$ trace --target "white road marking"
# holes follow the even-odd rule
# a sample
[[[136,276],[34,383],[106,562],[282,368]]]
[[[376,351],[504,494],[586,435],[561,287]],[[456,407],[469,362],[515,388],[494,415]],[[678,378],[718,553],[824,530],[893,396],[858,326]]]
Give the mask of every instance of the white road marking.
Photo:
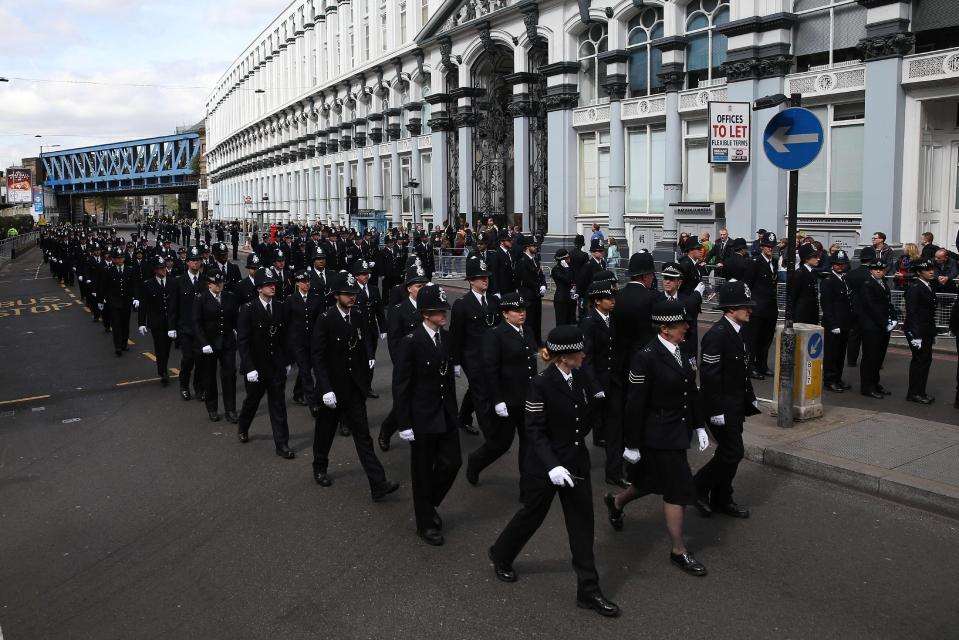
[[[65,424],[77,422],[81,420],[81,418],[77,417],[73,417],[75,418],[71,418],[62,420],[62,423]]]

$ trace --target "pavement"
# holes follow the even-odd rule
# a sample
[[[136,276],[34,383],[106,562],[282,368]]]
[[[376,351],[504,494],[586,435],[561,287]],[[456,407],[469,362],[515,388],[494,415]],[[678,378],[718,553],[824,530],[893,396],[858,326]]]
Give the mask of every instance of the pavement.
[[[309,476],[313,424],[306,409],[289,403],[294,461],[274,456],[264,406],[254,421],[249,445],[236,442],[233,424],[208,422],[202,404],[178,399],[175,384],[163,390],[154,378],[150,339],[133,334],[130,352],[115,358],[109,338],[69,292],[49,278],[35,251],[0,269],[0,353],[4,366],[0,403],[0,636],[9,639],[58,638],[290,638],[617,638],[627,635],[658,638],[954,638],[959,619],[955,591],[959,554],[953,553],[959,522],[941,509],[917,509],[867,490],[780,469],[772,449],[800,448],[821,455],[822,441],[847,428],[867,429],[883,420],[892,434],[900,418],[832,405],[814,434],[812,423],[781,433],[765,418],[750,424],[750,460],[758,449],[751,437],[766,437],[762,463],[745,460],[736,479],[737,501],[752,508],[751,519],[687,517],[688,545],[711,571],[707,578],[692,578],[671,567],[659,500],[649,497],[629,505],[624,532],[613,532],[604,519],[601,451],[591,449],[597,560],[604,592],[623,607],[624,616],[610,621],[573,607],[575,587],[560,509],[556,506],[515,564],[521,580],[512,586],[497,582],[484,554],[519,504],[515,455],[505,456],[484,473],[478,488],[458,479],[441,509],[448,537],[445,547],[429,547],[415,537],[410,497],[408,447],[395,439],[392,451],[378,454],[389,475],[404,485],[383,503],[373,504],[350,440],[337,437],[332,453],[333,488],[319,488]],[[382,397],[369,403],[370,424],[376,428],[388,412],[390,367],[382,346],[373,384]],[[866,460],[900,473],[923,455],[909,448],[908,457]],[[883,380],[892,383],[903,369],[903,358],[890,357]],[[954,364],[934,380],[933,388],[954,384]],[[911,406],[893,396],[883,406],[905,415]],[[697,469],[711,454],[690,451],[690,463]],[[480,438],[462,435],[463,452],[474,450]]]

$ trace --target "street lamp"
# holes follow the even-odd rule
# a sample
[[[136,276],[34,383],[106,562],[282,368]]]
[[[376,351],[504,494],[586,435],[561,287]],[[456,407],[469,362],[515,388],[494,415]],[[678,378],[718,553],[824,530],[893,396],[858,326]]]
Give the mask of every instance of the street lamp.
[[[419,182],[413,179],[410,179],[406,186],[410,189],[411,207],[413,227],[415,228],[415,226],[417,219],[416,210],[415,189],[419,187]]]

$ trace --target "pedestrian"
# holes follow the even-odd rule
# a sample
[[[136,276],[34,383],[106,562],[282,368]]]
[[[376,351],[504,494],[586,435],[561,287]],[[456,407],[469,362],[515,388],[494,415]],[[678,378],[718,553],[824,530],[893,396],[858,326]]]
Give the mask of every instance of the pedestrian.
[[[200,372],[194,370],[199,349],[194,332],[193,314],[195,297],[205,289],[200,270],[201,266],[201,253],[198,246],[190,246],[186,258],[187,272],[174,281],[174,294],[169,305],[168,334],[170,338],[179,342],[181,357],[178,377],[181,398],[188,402],[191,398],[190,388],[191,376],[193,377],[193,392],[199,399],[203,399],[203,386]]]
[[[284,311],[288,321],[287,332],[289,353],[297,366],[297,376],[293,388],[292,399],[297,404],[308,406],[314,418],[318,410],[319,402],[314,390],[313,367],[311,356],[311,343],[313,331],[318,317],[326,307],[319,294],[312,288],[310,274],[303,269],[293,274],[294,290],[283,303]]]
[[[683,306],[689,325],[688,329],[684,332],[683,348],[693,357],[697,357],[699,348],[698,339],[698,329],[694,328],[698,323],[698,317],[702,309],[702,295],[705,289],[705,284],[700,282],[688,293],[683,293],[686,273],[677,263],[665,263],[662,268],[663,290],[659,298],[678,302]]]
[[[100,303],[110,319],[115,355],[119,357],[125,351],[129,351],[129,326],[131,309],[138,309],[140,301],[135,298],[139,283],[135,282],[132,269],[125,262],[125,253],[117,248],[110,252],[109,257],[113,263],[100,270],[100,279],[96,287]]]
[[[891,301],[891,293],[885,277],[888,267],[887,263],[875,258],[870,262],[865,263],[870,275],[861,286],[855,299],[856,305],[856,316],[862,343],[862,361],[860,365],[860,391],[862,395],[876,399],[881,399],[890,394],[880,383],[880,372],[885,358],[891,332],[897,324],[897,312]]]
[[[258,294],[257,298],[241,307],[238,318],[237,341],[240,358],[240,371],[244,375],[246,395],[241,410],[238,423],[238,437],[241,443],[249,442],[249,429],[264,394],[268,400],[268,411],[277,456],[292,460],[296,454],[288,447],[289,437],[285,399],[286,378],[291,368],[292,359],[287,352],[287,323],[283,307],[275,298],[277,279],[265,269],[256,272],[255,283]]]
[[[846,274],[849,267],[849,261],[847,253],[840,249],[832,255],[830,261],[831,271],[820,283],[820,301],[822,308],[822,324],[824,329],[823,382],[826,389],[835,393],[841,393],[853,387],[842,379],[843,369],[846,359],[850,330],[853,325],[854,305],[853,295],[849,286]]]
[[[380,295],[380,291],[372,280],[372,272],[373,264],[364,259],[355,260],[352,269],[352,274],[356,279],[359,290],[357,297],[357,304],[366,322],[364,336],[368,343],[371,359],[375,359],[379,340],[385,340],[387,336],[387,323],[384,303]],[[367,392],[367,398],[375,399],[379,397],[370,387]]]
[[[705,517],[717,512],[737,518],[749,518],[749,510],[734,501],[732,483],[744,454],[744,447],[742,435],[745,418],[760,413],[749,374],[751,360],[749,342],[744,332],[750,321],[755,305],[747,285],[743,281],[726,282],[720,289],[717,307],[724,315],[703,335],[700,369],[700,395],[709,427],[717,446],[713,456],[694,476],[697,493],[696,506]]]
[[[607,240],[608,245],[606,254],[607,266],[610,269],[614,269],[619,268],[621,258],[619,249],[616,238],[610,237]]]
[[[525,248],[516,263],[516,280],[518,293],[527,301],[526,320],[525,327],[530,330],[537,345],[541,342],[542,314],[543,300],[547,290],[545,277],[539,265],[538,253],[540,246],[538,238],[530,235],[526,240]]]
[[[152,259],[153,276],[141,283],[138,298],[140,302],[138,313],[138,334],[145,337],[148,329],[152,337],[158,375],[162,386],[168,386],[170,380],[168,365],[172,341],[168,334],[168,313],[170,303],[176,292],[172,279],[169,278],[165,258],[158,256]]]
[[[623,528],[623,510],[630,501],[648,494],[662,495],[664,516],[671,541],[670,561],[691,575],[705,576],[708,570],[686,547],[683,535],[684,507],[697,503],[697,492],[686,454],[694,431],[701,452],[708,447],[703,410],[696,382],[696,373],[680,346],[686,334],[689,323],[682,304],[674,300],[661,300],[653,306],[652,321],[659,326],[657,337],[632,358],[628,375],[626,413],[631,419],[624,421],[624,459],[632,465],[629,470],[630,487],[615,495],[607,493],[604,497],[610,523],[617,532]]]
[[[859,253],[859,267],[850,271],[846,279],[852,296],[853,306],[853,315],[847,347],[846,361],[848,367],[856,367],[858,363],[861,343],[861,335],[859,329],[860,322],[858,316],[860,309],[858,298],[863,285],[871,277],[868,264],[877,258],[875,251],[872,247],[864,247]]]
[[[488,552],[496,577],[503,582],[514,582],[518,579],[512,563],[543,523],[557,494],[560,498],[577,584],[576,602],[578,607],[591,609],[604,616],[611,617],[620,615],[620,608],[602,594],[594,557],[594,522],[589,453],[584,441],[588,431],[589,401],[581,368],[585,356],[583,335],[576,326],[565,325],[554,328],[548,335],[545,349],[539,353],[548,366],[531,382],[525,401],[525,431],[531,445],[520,463],[523,506],[508,523]]]
[[[911,265],[916,277],[906,290],[905,297],[905,334],[910,346],[912,357],[909,369],[909,386],[905,400],[922,404],[931,404],[935,398],[926,394],[926,386],[932,358],[932,349],[936,335],[935,313],[937,306],[937,298],[932,289],[932,283],[935,278],[935,266],[933,261],[927,258],[922,258]]]
[[[795,322],[817,325],[820,321],[819,290],[819,276],[814,272],[820,261],[820,254],[812,243],[805,243],[800,246],[798,251],[800,267],[787,277],[794,279],[790,300],[786,302],[792,307],[792,317]]]
[[[195,297],[192,317],[197,345],[200,351],[198,373],[204,384],[204,395],[209,421],[216,422],[220,420],[218,412],[217,366],[223,393],[223,404],[227,421],[236,424],[238,420],[236,409],[236,337],[238,306],[232,293],[226,290],[226,276],[218,270],[211,270],[206,274],[207,289]]]
[[[445,292],[438,285],[430,284],[422,287],[416,299],[421,323],[399,341],[393,372],[393,397],[400,437],[411,444],[411,477],[417,535],[427,543],[435,546],[444,545],[443,522],[437,511],[453,483],[462,463],[459,436],[455,383],[449,335],[445,328],[449,307]]]

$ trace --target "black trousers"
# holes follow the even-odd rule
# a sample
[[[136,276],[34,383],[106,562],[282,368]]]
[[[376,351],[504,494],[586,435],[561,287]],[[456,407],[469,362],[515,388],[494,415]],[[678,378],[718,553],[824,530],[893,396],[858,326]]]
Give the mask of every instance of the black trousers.
[[[531,329],[537,344],[542,344],[542,312],[543,304],[542,299],[538,295],[534,295],[527,300],[528,304],[526,311],[526,317],[525,326]]]
[[[285,400],[285,377],[267,378],[260,371],[260,380],[256,382],[245,381],[246,396],[241,409],[238,422],[238,432],[243,433],[248,433],[253,419],[259,407],[260,402],[264,394],[267,394],[269,414],[274,441],[277,447],[288,444],[289,438],[289,432]]]
[[[189,334],[178,334],[177,338],[180,344],[181,358],[180,364],[179,381],[181,389],[188,389],[190,385],[191,376],[194,377],[193,384],[194,393],[198,393],[204,388],[201,382],[202,376],[198,366],[195,377],[193,375],[199,349],[196,343],[195,337]]]
[[[374,453],[374,447],[368,424],[366,401],[366,390],[360,388],[351,381],[351,392],[337,394],[337,409],[330,409],[321,404],[314,424],[313,461],[313,473],[327,472],[328,468],[330,450],[335,437],[337,427],[342,420],[349,426],[359,460],[367,476],[371,490],[376,490],[386,483],[386,475],[382,465]]]
[[[587,465],[583,480],[576,480],[573,487],[558,487],[552,484],[547,477],[523,477],[524,505],[513,517],[498,537],[491,550],[493,557],[498,561],[511,564],[542,524],[549,512],[554,497],[558,493],[562,507],[572,558],[572,565],[577,577],[577,595],[586,596],[599,592],[598,573],[596,569],[593,549],[594,541],[594,522],[592,489]]]
[[[618,382],[611,385],[606,398],[593,400],[597,405],[597,410],[601,412],[601,420],[603,420],[606,458],[605,465],[605,478],[613,480],[618,480],[624,477],[624,467],[623,454],[624,450],[623,435],[623,414],[625,398],[622,390]]]
[[[222,349],[212,354],[201,354],[199,368],[202,372],[202,381],[204,385],[206,407],[208,412],[216,413],[218,409],[217,367],[219,363],[219,377],[223,392],[223,404],[225,411],[236,412],[236,349]]]
[[[553,304],[555,316],[555,322],[556,326],[560,326],[570,324],[575,324],[576,310],[576,302],[571,300],[561,301],[554,301]]]
[[[922,338],[922,346],[918,349],[910,344],[910,349],[912,353],[912,357],[909,368],[909,387],[907,395],[925,395],[928,376],[932,360],[933,337],[925,338]]]
[[[732,482],[737,472],[739,463],[744,458],[743,429],[743,423],[734,424],[730,423],[720,427],[708,426],[717,444],[717,448],[713,456],[694,476],[694,482],[699,495],[708,498],[711,504],[722,506],[731,502],[733,493]]]
[[[471,416],[475,411],[480,430],[485,434],[492,420],[492,409],[481,369],[477,366],[471,364],[462,366],[469,385],[461,405],[459,416],[461,424],[472,424]]]
[[[415,439],[411,444],[411,480],[416,526],[418,530],[435,528],[434,518],[437,514],[436,509],[442,502],[454,482],[462,461],[459,437],[459,430],[456,425],[448,424],[446,432],[439,434],[416,434]]]
[[[293,394],[294,398],[303,397],[308,406],[315,406],[317,402],[312,374],[311,356],[308,350],[304,348],[298,348],[292,353],[297,366],[297,375],[293,389]]]
[[[824,352],[823,356],[824,384],[827,385],[841,382],[846,359],[849,334],[847,329],[842,329],[839,334],[835,334],[830,330],[824,329]]]
[[[152,335],[158,375],[162,377],[169,375],[168,367],[169,363],[169,357],[172,344],[172,340],[168,337],[166,327],[151,328],[150,331]]]
[[[862,336],[857,326],[853,326],[850,330],[847,346],[847,365],[851,367],[857,366],[859,358]]]
[[[754,360],[753,367],[759,371],[764,371],[769,370],[768,361],[768,356],[772,342],[775,336],[777,317],[759,317],[753,316],[749,323],[752,328],[752,335],[753,339],[752,350]]]
[[[239,260],[238,259],[238,246],[237,242],[233,242],[232,245],[232,259],[235,261]]]
[[[515,434],[519,436],[518,459],[521,465],[525,458],[526,449],[525,424],[525,411],[523,406],[509,406],[507,408],[509,416],[504,418],[493,414],[483,433],[486,441],[468,456],[469,468],[477,474],[508,452],[513,442]]]
[[[880,373],[885,357],[889,341],[889,333],[884,331],[862,331],[861,335],[862,341],[862,360],[859,367],[860,371],[860,391],[865,394],[876,390],[880,383]]]
[[[113,343],[116,350],[124,349],[128,347],[128,342],[130,331],[130,319],[131,311],[128,305],[122,304],[120,305],[108,305],[111,327],[113,334]]]

